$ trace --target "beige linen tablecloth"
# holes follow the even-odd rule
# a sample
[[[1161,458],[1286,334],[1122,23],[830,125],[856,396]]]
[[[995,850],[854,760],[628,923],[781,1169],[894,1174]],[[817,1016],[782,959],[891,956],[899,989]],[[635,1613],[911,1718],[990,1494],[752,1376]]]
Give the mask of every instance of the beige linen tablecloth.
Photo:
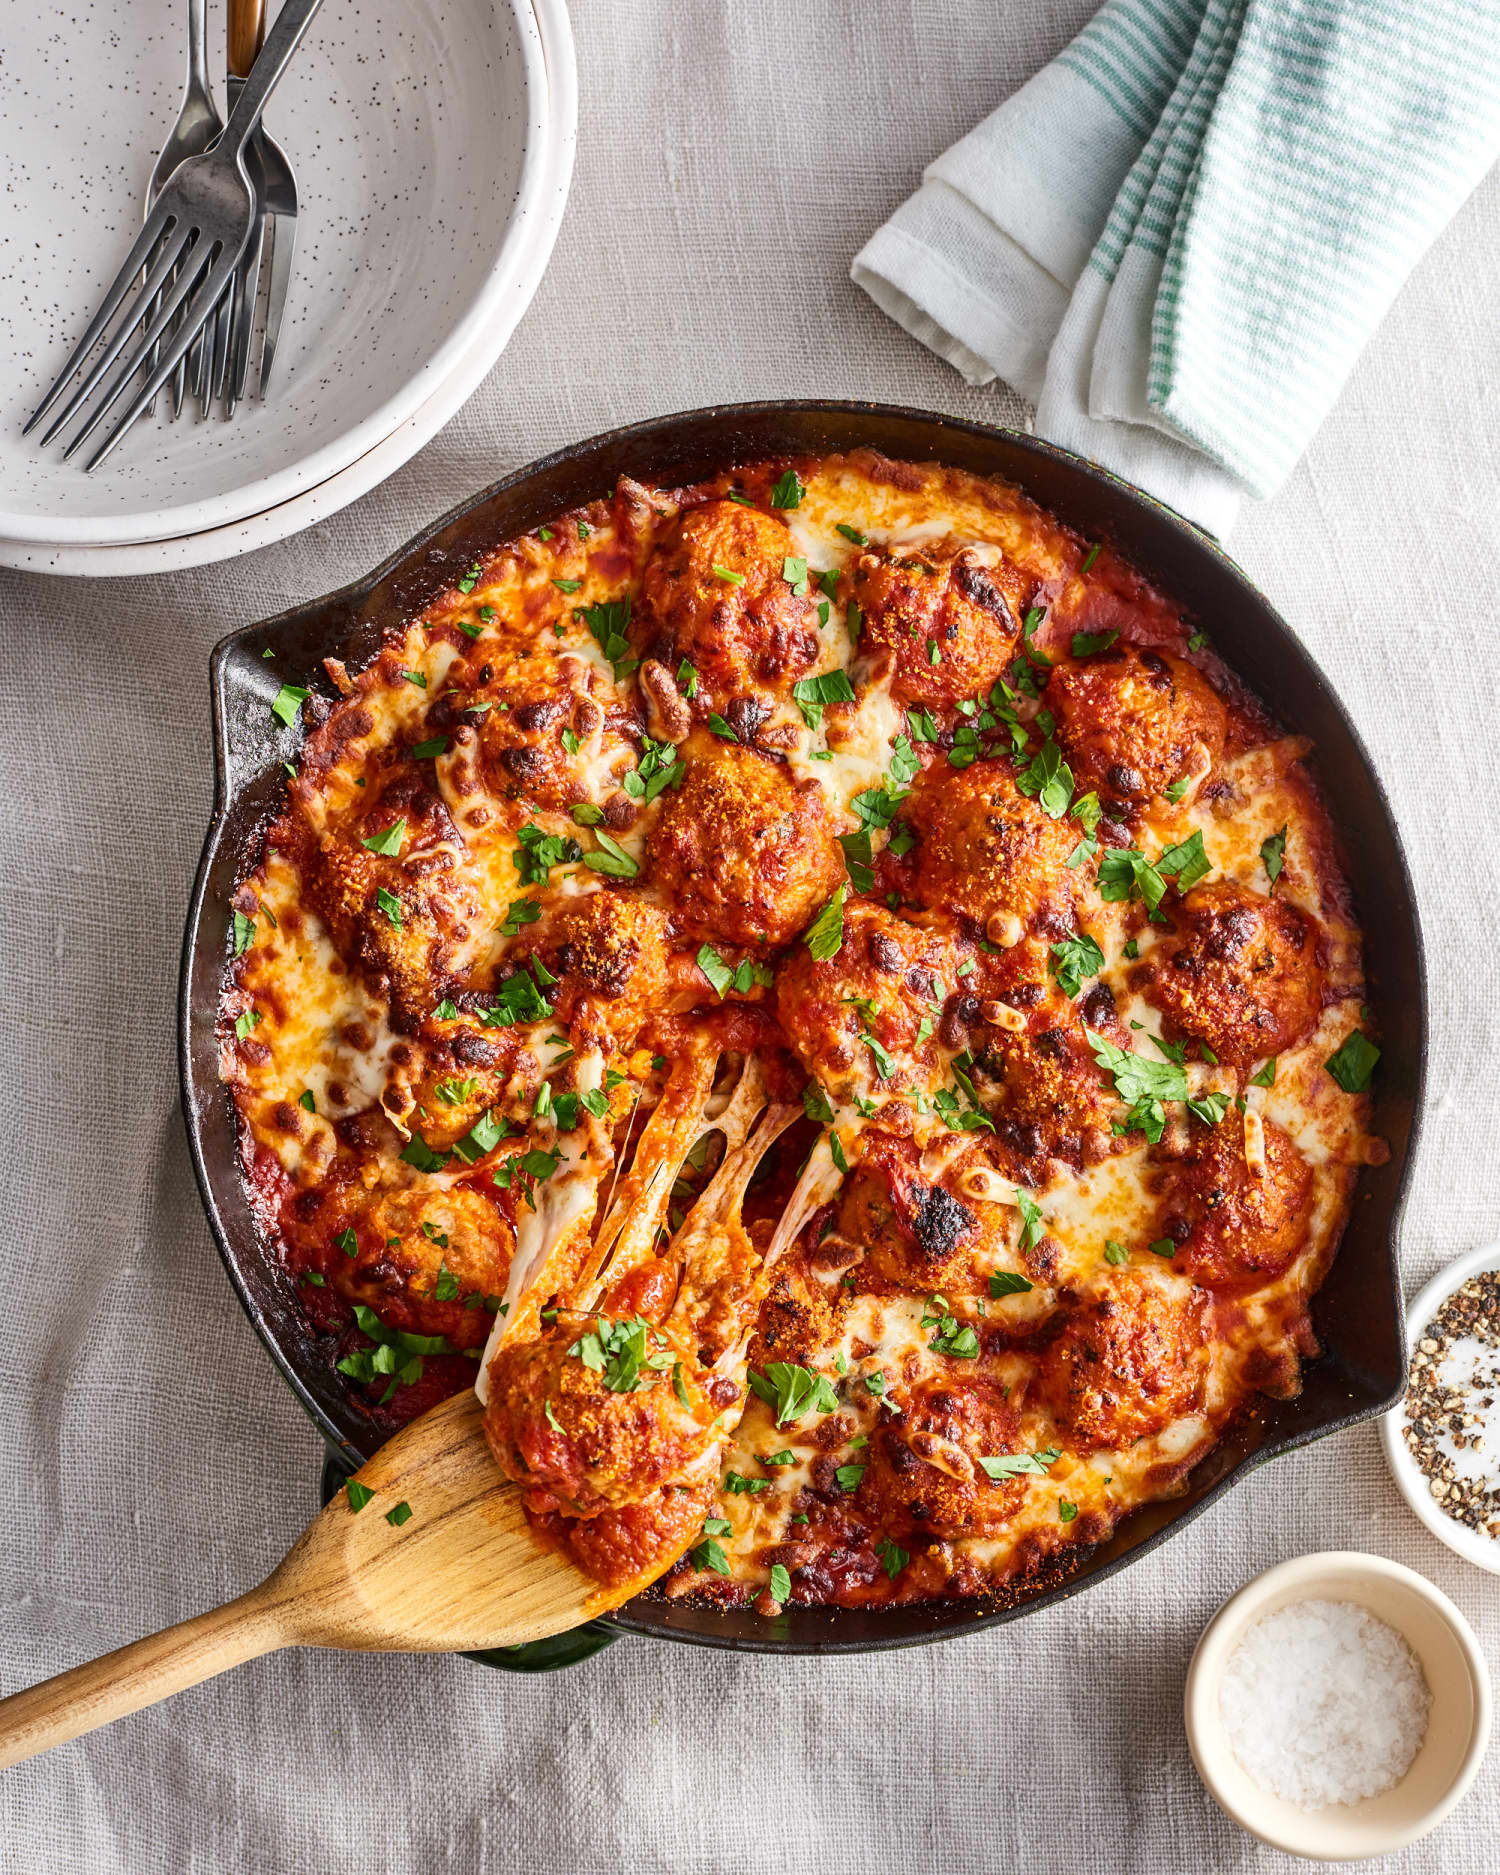
[[[278,1559],[313,1506],[320,1446],[235,1305],[199,1212],[177,1112],[172,1000],[184,905],[210,799],[206,656],[221,631],[334,587],[477,486],[559,444],[624,420],[729,397],[858,395],[1019,423],[1027,413],[1004,389],[970,390],[848,284],[848,259],[942,150],[1078,30],[1088,1],[730,6],[578,0],[583,129],[572,206],[551,271],[505,359],[451,428],[384,488],[301,538],[215,569],[110,585],[0,574],[0,918],[3,922],[4,1301],[0,1685],[8,1691],[237,1593]],[[0,1778],[0,1868],[133,1874],[473,1870],[559,1875],[795,1869],[843,1875],[1294,1870],[1219,1816],[1192,1773],[1178,1716],[1183,1673],[1198,1630],[1226,1593],[1277,1559],[1324,1546],[1371,1548],[1416,1566],[1457,1597],[1500,1671],[1500,1587],[1440,1549],[1397,1500],[1368,1425],[1263,1468],[1175,1542],[1067,1606],[965,1641],[898,1655],[779,1662],[627,1640],[572,1672],[524,1680],[455,1660],[292,1653],[259,1662]],[[1422,265],[1285,493],[1244,516],[1234,547],[1302,634],[1344,697],[1393,796],[1424,909],[1432,984],[1431,1103],[1402,1246],[1408,1289],[1456,1252],[1500,1234],[1500,999],[1495,986],[1496,645],[1500,645],[1500,448],[1492,365],[1500,350],[1500,178],[1490,177]],[[1500,1749],[1455,1817],[1386,1868],[1474,1875],[1500,1867]]]

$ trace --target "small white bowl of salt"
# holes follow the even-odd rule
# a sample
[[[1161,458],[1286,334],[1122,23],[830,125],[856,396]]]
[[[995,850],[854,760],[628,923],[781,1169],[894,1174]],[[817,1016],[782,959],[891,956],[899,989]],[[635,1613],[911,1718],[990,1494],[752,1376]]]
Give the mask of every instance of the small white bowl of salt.
[[[1325,1552],[1294,1559],[1258,1576],[1224,1605],[1199,1640],[1185,1684],[1185,1722],[1194,1763],[1208,1791],[1232,1819],[1270,1845],[1309,1859],[1358,1860],[1391,1853],[1433,1830],[1469,1790],[1487,1748],[1492,1704],[1487,1669],[1473,1630],[1453,1603],[1421,1575],[1392,1561],[1356,1552]]]

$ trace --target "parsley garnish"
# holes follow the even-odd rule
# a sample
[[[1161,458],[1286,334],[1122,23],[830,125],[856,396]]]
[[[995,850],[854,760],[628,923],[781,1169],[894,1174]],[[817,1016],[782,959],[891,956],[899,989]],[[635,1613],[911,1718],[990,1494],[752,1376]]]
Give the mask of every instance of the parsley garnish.
[[[411,752],[413,759],[422,760],[434,758],[444,753],[448,745],[448,737],[440,736],[414,746]]]
[[[398,854],[406,833],[406,819],[402,817],[382,832],[360,843],[365,847],[378,855],[389,856]]]
[[[836,1482],[841,1490],[851,1494],[857,1490],[867,1468],[864,1464],[846,1464],[836,1468],[835,1473]]]
[[[1049,738],[1027,767],[1018,773],[1015,784],[1023,794],[1034,797],[1051,819],[1060,819],[1067,813],[1073,792],[1074,778],[1056,743]]]
[[[270,706],[273,716],[289,728],[294,724],[301,704],[311,693],[304,687],[283,683]]]
[[[255,920],[236,910],[233,915],[233,956],[237,957],[243,954],[253,943],[256,927]]]
[[[371,1488],[351,1478],[346,1485],[348,1503],[352,1512],[357,1513],[365,1507],[375,1494]]]
[[[1357,1094],[1367,1090],[1381,1050],[1356,1028],[1325,1063],[1326,1070],[1342,1089],[1351,1094]]]
[[[376,893],[377,906],[394,928],[402,927],[402,914],[400,900],[384,887],[378,887]]]
[[[960,1324],[955,1316],[950,1313],[946,1298],[936,1293],[929,1300],[926,1311],[921,1318],[920,1327],[935,1329],[933,1339],[927,1344],[930,1350],[961,1358],[975,1358],[979,1351],[978,1337],[970,1324]]]
[[[694,665],[685,658],[680,664],[676,675],[678,684],[685,699],[691,700],[696,697],[698,690],[698,674]]]
[[[413,1514],[410,1504],[403,1500],[385,1514],[385,1519],[389,1524],[399,1528],[412,1518]]]
[[[708,726],[713,733],[728,741],[737,743],[739,739],[736,733],[721,714],[714,712],[708,716]]]
[[[838,955],[842,947],[844,934],[844,908],[847,888],[842,882],[804,934],[804,944],[815,961],[827,961]]]
[[[577,841],[568,836],[546,833],[533,822],[520,827],[517,837],[520,844],[512,857],[523,884],[544,884],[554,867],[578,861],[582,856],[582,849]]]
[[[1112,1239],[1106,1239],[1104,1250],[1104,1258],[1107,1263],[1113,1266],[1120,1266],[1128,1262],[1128,1251],[1125,1246]]]
[[[1064,994],[1070,997],[1077,997],[1084,980],[1096,976],[1104,966],[1104,955],[1095,940],[1085,932],[1078,937],[1063,940],[1050,946],[1051,968]]]
[[[1095,543],[1090,547],[1089,551],[1080,568],[1080,573],[1085,574],[1090,570],[1097,559],[1102,549],[1102,543]]]
[[[1186,840],[1164,849],[1156,863],[1158,872],[1165,876],[1175,876],[1179,891],[1185,892],[1211,872],[1212,866],[1204,851],[1202,831],[1198,829]]]
[[[667,1345],[666,1338],[642,1317],[615,1322],[601,1315],[597,1317],[593,1328],[580,1337],[568,1350],[569,1355],[579,1358],[587,1368],[600,1374],[604,1386],[613,1392],[630,1393],[648,1384],[642,1370],[666,1371],[674,1366],[674,1357],[661,1351]]]
[[[1086,1027],[1084,1033],[1099,1066],[1112,1075],[1115,1092],[1131,1106],[1124,1122],[1116,1126],[1117,1133],[1141,1130],[1152,1144],[1160,1141],[1165,1124],[1164,1101],[1186,1102],[1189,1090],[1183,1067],[1171,1061],[1154,1061],[1120,1048]]]
[[[888,1538],[883,1538],[875,1545],[875,1552],[889,1579],[893,1581],[910,1560],[909,1553]]]
[[[1248,1085],[1255,1087],[1268,1088],[1275,1084],[1278,1058],[1272,1057],[1267,1059],[1250,1079]]]
[[[770,499],[772,507],[783,510],[793,510],[801,504],[805,490],[794,469],[788,469],[780,477],[772,490]]]
[[[988,1476],[995,1481],[1026,1475],[1045,1476],[1048,1468],[1062,1455],[1058,1448],[1044,1448],[1034,1453],[996,1456],[981,1456],[979,1462]]]
[[[842,536],[856,546],[863,547],[868,545],[868,536],[851,525],[841,522],[836,525],[836,531]]]
[[[991,1273],[988,1279],[989,1295],[991,1299],[999,1299],[1008,1295],[1029,1292],[1034,1288],[1032,1282],[1018,1273],[1007,1271],[997,1271]]]
[[[715,562],[712,567],[713,575],[722,582],[742,587],[746,582],[746,574],[735,571]]]
[[[773,1601],[783,1605],[789,1600],[791,1591],[790,1575],[786,1567],[779,1563],[772,1566],[770,1573],[769,1592]]]
[[[1279,832],[1265,840],[1260,847],[1260,854],[1269,880],[1273,888],[1282,872],[1288,831],[1287,825],[1283,825]]]
[[[623,600],[603,603],[575,610],[574,617],[582,620],[610,664],[616,681],[621,681],[636,668],[638,661],[629,656],[630,646],[626,634],[631,618],[632,601],[628,596]]]
[[[814,730],[821,726],[823,718],[823,707],[829,704],[855,701],[855,692],[845,671],[840,669],[796,682],[793,687],[793,696],[808,728]]]
[[[588,852],[584,857],[585,864],[594,871],[613,877],[633,878],[640,872],[639,862],[634,858],[610,836],[596,827],[595,836],[601,850]]]
[[[789,555],[784,557],[782,576],[791,589],[794,596],[806,596],[809,589],[807,560],[803,557]]]
[[[1115,643],[1119,637],[1118,630],[1110,630],[1097,634],[1075,633],[1072,638],[1071,653],[1074,658],[1082,658],[1105,649]]]
[[[826,1377],[799,1365],[777,1362],[768,1364],[763,1374],[750,1369],[746,1377],[751,1391],[773,1408],[777,1427],[800,1419],[810,1411],[824,1415],[837,1409],[838,1401],[832,1385]],[[788,1457],[764,1461],[768,1463],[794,1462]]]

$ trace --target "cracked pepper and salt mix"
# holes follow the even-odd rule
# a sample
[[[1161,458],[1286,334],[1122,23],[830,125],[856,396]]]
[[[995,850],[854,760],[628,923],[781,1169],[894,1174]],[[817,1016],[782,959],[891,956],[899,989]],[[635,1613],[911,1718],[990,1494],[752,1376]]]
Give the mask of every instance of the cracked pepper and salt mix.
[[[1402,1433],[1409,1450],[1427,1480],[1434,1501],[1455,1521],[1491,1538],[1500,1538],[1500,1271],[1484,1271],[1469,1279],[1443,1302],[1412,1351]]]

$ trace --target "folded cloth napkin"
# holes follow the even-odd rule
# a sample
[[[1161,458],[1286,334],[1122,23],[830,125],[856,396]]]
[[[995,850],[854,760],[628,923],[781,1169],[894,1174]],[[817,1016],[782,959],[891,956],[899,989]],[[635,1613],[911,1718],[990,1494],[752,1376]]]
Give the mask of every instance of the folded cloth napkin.
[[[1227,533],[1243,492],[1266,498],[1284,482],[1410,270],[1500,152],[1500,0],[1111,0],[1056,59],[926,170],[922,185],[855,257],[851,276],[895,319],[977,385],[1000,376],[1037,404],[1037,432],[1139,483],[1216,535]]]

